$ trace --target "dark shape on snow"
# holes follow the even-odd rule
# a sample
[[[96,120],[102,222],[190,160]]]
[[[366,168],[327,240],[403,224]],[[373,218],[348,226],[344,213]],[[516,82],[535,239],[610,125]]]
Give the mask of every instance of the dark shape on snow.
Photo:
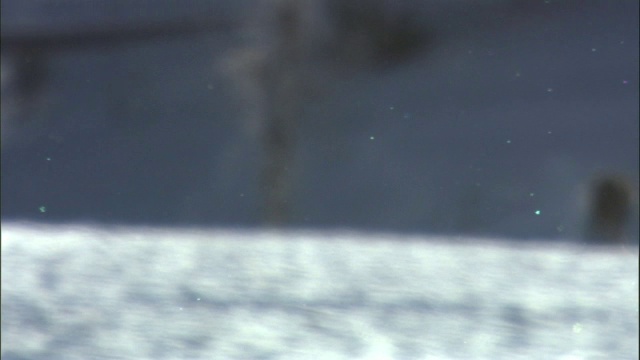
[[[632,208],[632,196],[633,192],[629,183],[624,177],[618,176],[607,176],[598,179],[593,183],[590,192],[590,203],[588,229],[587,238],[593,242],[614,243],[621,243],[626,241],[627,233],[626,229],[631,216]]]

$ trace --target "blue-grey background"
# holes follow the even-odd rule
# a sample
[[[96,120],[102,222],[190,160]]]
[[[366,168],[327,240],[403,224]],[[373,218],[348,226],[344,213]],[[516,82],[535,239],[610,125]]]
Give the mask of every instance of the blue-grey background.
[[[298,122],[295,161],[289,170],[292,180],[291,225],[298,227],[339,227],[416,232],[485,234],[525,238],[579,237],[584,226],[586,186],[598,174],[622,174],[638,185],[638,1],[623,1],[516,1],[454,2],[370,1],[353,2],[363,13],[374,3],[392,18],[408,15],[425,39],[413,54],[391,65],[374,67],[324,59],[314,74],[324,81],[308,83],[317,90],[305,102]],[[255,1],[119,2],[93,1],[94,6],[80,6],[78,1],[2,1],[2,219],[23,219],[50,222],[86,222],[175,225],[261,225],[262,210],[260,175],[262,148],[245,116],[247,104],[240,99],[226,68],[231,52],[252,43],[244,31],[247,18],[259,11]],[[32,70],[29,79],[19,79],[21,66]],[[629,226],[633,238],[638,238],[637,221]],[[325,20],[319,11],[317,24]]]

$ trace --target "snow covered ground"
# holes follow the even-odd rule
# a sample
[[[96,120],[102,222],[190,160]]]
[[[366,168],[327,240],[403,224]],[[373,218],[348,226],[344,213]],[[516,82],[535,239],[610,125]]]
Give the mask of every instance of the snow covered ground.
[[[586,247],[576,243],[540,241],[516,242],[493,239],[405,235],[340,231],[276,231],[184,228],[180,229],[45,225],[30,223],[2,223],[2,359],[499,359],[638,359],[638,247]]]

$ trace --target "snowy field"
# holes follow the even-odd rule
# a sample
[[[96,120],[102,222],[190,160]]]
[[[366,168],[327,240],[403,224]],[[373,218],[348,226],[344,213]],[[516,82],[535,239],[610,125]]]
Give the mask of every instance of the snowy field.
[[[523,242],[468,238],[357,233],[353,232],[269,231],[220,229],[180,229],[68,226],[4,223],[2,227],[2,360],[32,359],[397,359],[638,359],[638,248],[585,247],[575,243]]]

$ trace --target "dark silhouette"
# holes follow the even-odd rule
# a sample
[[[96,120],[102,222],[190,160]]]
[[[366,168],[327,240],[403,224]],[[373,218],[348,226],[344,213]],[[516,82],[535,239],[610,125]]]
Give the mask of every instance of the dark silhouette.
[[[632,196],[633,192],[629,183],[624,177],[618,176],[608,176],[597,179],[593,183],[590,190],[590,204],[587,234],[587,238],[593,242],[616,243],[620,243],[626,241],[627,233],[626,229],[632,213]]]
[[[245,114],[251,133],[263,144],[263,165],[260,184],[263,198],[262,207],[263,220],[270,226],[286,225],[290,220],[292,197],[293,175],[295,171],[296,132],[305,102],[310,100],[309,94],[315,94],[328,78],[360,70],[383,70],[404,60],[424,46],[428,39],[425,33],[419,29],[409,15],[387,16],[384,9],[368,2],[364,6],[339,1],[289,0],[263,2],[257,18],[249,17],[248,32],[257,40],[232,51],[228,57],[225,66],[244,101],[243,107],[249,111]]]

